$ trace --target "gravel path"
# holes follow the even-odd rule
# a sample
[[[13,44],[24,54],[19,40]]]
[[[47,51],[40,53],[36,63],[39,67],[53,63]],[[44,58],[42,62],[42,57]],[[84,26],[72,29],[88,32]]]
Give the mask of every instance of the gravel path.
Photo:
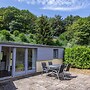
[[[50,77],[45,74],[41,74],[39,75],[33,76],[17,80],[13,81],[11,81],[0,84],[0,90],[90,90],[90,77],[89,75],[77,74],[70,74],[73,76],[77,76],[75,77],[70,80],[59,80],[54,77]]]

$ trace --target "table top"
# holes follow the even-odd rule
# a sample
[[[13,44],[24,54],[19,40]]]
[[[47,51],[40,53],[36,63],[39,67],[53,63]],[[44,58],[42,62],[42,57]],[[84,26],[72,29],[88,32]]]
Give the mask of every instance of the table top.
[[[52,64],[54,65],[49,65],[49,67],[60,67],[62,65],[60,64]]]
[[[48,68],[51,69],[60,69],[58,68],[62,65],[60,64],[52,64],[54,65],[49,65]]]

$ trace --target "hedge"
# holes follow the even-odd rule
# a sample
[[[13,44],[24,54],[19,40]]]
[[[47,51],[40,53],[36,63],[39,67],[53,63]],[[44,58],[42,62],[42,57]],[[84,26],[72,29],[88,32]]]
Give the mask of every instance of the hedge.
[[[73,64],[72,65],[72,67],[84,69],[90,69],[90,47],[82,46],[75,46],[71,48],[66,48],[65,50],[65,54],[64,63],[68,64],[67,63]]]

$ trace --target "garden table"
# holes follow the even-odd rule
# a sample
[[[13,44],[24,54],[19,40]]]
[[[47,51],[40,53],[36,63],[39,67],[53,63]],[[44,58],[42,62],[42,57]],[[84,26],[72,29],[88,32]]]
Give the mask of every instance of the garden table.
[[[51,70],[55,70],[60,68],[59,67],[62,65],[60,64],[52,64],[54,65],[50,65],[47,67]]]

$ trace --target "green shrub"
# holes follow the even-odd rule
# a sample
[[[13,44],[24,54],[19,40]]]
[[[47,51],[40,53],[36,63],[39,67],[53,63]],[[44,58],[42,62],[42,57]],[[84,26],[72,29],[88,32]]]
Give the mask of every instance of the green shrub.
[[[66,48],[65,51],[65,61],[63,62],[67,63],[71,63],[72,65],[72,67],[80,68],[85,69],[90,69],[90,48],[85,46],[75,46],[71,48]]]
[[[0,42],[5,41],[7,41],[4,35],[0,34]]]
[[[14,41],[13,37],[12,39],[11,36],[10,32],[6,30],[2,30],[1,32],[2,36],[3,36],[1,41],[4,41],[2,40],[7,41]]]
[[[16,36],[18,36],[19,35],[19,31],[17,30],[16,30],[12,33]]]
[[[1,34],[6,36],[6,38],[10,37],[10,33],[6,30],[2,30],[1,33]]]
[[[27,42],[28,43],[29,42],[26,37],[24,33],[20,33],[19,36],[22,42]]]

